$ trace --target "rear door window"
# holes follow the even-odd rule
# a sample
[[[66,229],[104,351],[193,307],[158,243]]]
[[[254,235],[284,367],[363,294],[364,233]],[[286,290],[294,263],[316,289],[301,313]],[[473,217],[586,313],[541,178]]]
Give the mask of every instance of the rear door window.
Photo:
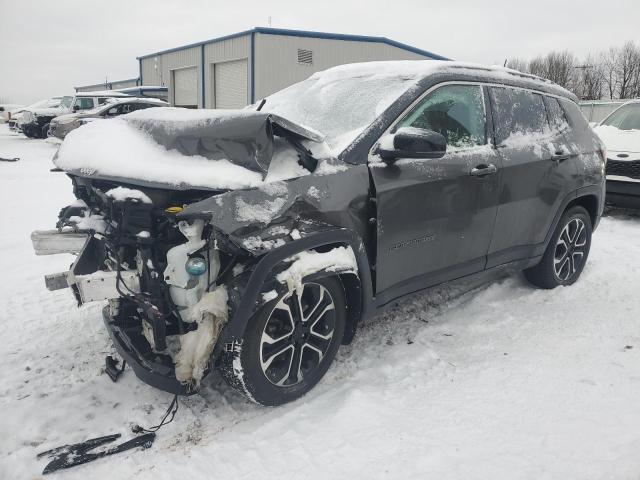
[[[525,90],[505,87],[492,87],[490,88],[496,123],[495,130],[497,142],[501,144],[513,135],[523,136],[542,133],[549,128],[544,102],[542,95]]]
[[[445,85],[435,90],[428,95],[403,119],[399,122],[396,128],[409,127],[432,130],[443,135],[447,141],[447,147],[460,148],[486,144],[486,117],[482,90],[480,86],[474,85]]]

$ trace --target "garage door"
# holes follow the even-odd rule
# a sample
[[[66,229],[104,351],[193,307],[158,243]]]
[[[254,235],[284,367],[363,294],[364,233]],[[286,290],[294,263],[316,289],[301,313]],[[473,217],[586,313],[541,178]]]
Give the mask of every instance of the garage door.
[[[173,70],[174,102],[174,106],[193,108],[197,108],[198,102],[198,94],[197,67],[188,68]]]
[[[248,74],[247,59],[242,60],[216,63],[214,67],[214,73],[215,81],[214,88],[215,108],[227,109],[234,108],[241,108],[247,105],[247,78]]]

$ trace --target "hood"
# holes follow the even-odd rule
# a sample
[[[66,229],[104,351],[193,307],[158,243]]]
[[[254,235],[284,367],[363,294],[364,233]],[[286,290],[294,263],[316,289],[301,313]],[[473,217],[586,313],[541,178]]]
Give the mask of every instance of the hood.
[[[123,118],[127,121],[150,134],[155,141],[169,150],[174,149],[186,156],[200,156],[213,160],[226,159],[237,165],[266,174],[274,151],[274,135],[281,136],[292,135],[298,138],[319,142],[323,141],[323,136],[288,121],[276,115],[250,110],[191,110],[176,108],[153,108],[132,113]]]
[[[59,107],[53,108],[43,108],[31,109],[25,110],[31,112],[38,116],[58,116],[69,111],[68,109]]]
[[[77,113],[67,113],[58,116],[52,120],[52,123],[57,122],[62,122],[71,120],[75,120],[83,116]]]
[[[161,186],[180,190],[204,188],[213,190],[245,188],[260,185],[264,180],[273,159],[277,158],[279,163],[293,158],[294,167],[300,169],[295,150],[291,156],[292,145],[307,141],[322,145],[324,136],[272,114],[247,110],[194,110],[158,107],[139,111],[104,122],[91,122],[71,132],[66,138],[54,159],[56,166],[74,175],[130,183]]]
[[[602,125],[592,128],[604,143],[608,152],[622,152],[640,154],[640,130],[622,130],[612,126],[606,125]]]

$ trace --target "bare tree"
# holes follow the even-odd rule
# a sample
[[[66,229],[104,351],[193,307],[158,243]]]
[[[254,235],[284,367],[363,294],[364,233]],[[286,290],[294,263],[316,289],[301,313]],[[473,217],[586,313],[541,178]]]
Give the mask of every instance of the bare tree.
[[[618,77],[619,91],[619,98],[624,99],[631,98],[636,93],[634,83],[637,78],[637,73],[640,66],[640,51],[633,42],[629,41],[623,45],[619,52],[616,64],[616,76]]]
[[[517,58],[508,59],[505,66],[511,69],[524,73],[529,73],[529,65],[528,61],[523,59]]]
[[[612,47],[603,52],[589,55],[582,60],[578,60],[574,54],[568,51],[553,51],[545,55],[537,56],[529,61],[521,58],[508,59],[505,65],[512,69],[542,77],[550,80],[572,91],[581,99],[595,100],[603,98],[618,99],[640,97],[640,47],[630,40],[621,47]]]

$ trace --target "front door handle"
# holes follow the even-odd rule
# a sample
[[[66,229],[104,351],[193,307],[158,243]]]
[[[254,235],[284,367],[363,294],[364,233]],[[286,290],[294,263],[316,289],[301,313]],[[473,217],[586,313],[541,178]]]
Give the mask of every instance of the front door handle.
[[[482,164],[473,168],[469,173],[469,175],[478,177],[482,177],[494,174],[498,171],[497,167],[493,164]]]

